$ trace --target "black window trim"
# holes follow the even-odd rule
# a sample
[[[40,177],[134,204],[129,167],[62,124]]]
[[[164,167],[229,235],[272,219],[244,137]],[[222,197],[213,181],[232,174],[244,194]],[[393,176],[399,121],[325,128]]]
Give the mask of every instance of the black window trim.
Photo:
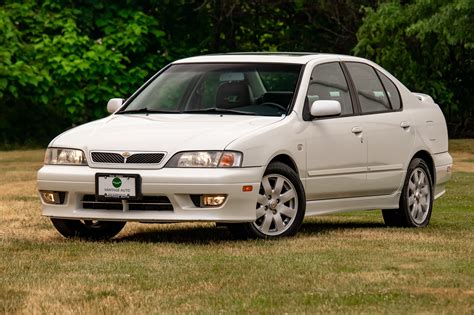
[[[353,110],[353,114],[335,115],[337,116],[320,117],[318,118],[311,115],[310,110],[310,105],[306,96],[308,92],[309,88],[309,83],[308,88],[305,92],[303,111],[302,116],[304,121],[322,120],[329,119],[342,118],[351,117],[355,116],[360,115],[359,108],[360,105],[355,100],[352,89],[352,82],[350,77],[344,68],[345,66],[339,61],[330,61],[326,62],[320,63],[314,66],[311,70],[311,75],[315,69],[319,66],[327,64],[338,64],[342,70],[348,89],[351,101],[351,105]]]
[[[358,115],[362,115],[361,105],[360,104],[355,85],[350,74],[345,62],[340,62],[341,66],[346,77],[346,79],[349,83],[349,88],[351,96],[351,101],[352,99],[353,104],[355,104],[355,109],[354,114]]]

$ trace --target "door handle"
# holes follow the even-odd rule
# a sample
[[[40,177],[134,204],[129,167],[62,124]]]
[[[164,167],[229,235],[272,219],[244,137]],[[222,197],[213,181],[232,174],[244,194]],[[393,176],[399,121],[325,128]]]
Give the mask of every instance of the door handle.
[[[405,121],[403,121],[400,123],[400,127],[404,129],[406,129],[410,127],[410,123]]]
[[[358,134],[362,133],[362,131],[363,131],[361,127],[355,126],[357,127],[353,127],[351,131],[353,132],[351,133]]]

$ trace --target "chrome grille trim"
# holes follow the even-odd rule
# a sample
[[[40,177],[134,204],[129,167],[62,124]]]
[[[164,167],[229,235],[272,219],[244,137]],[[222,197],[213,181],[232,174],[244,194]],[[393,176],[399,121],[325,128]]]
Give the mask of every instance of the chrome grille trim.
[[[141,152],[133,153],[125,152],[121,153],[113,152],[106,152],[94,151],[90,153],[92,163],[105,164],[160,164],[165,156],[165,153],[160,152],[140,153]]]

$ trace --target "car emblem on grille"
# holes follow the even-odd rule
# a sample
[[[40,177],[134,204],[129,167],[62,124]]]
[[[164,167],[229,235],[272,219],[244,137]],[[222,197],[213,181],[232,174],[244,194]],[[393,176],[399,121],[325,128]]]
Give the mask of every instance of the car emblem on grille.
[[[127,158],[131,156],[132,155],[128,152],[123,152],[121,155],[125,158]]]

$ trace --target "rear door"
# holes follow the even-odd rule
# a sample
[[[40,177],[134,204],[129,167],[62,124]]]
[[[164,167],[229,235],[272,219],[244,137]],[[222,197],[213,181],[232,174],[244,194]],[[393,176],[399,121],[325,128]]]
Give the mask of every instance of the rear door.
[[[394,193],[400,186],[406,170],[409,156],[414,140],[414,135],[409,116],[403,108],[400,96],[395,84],[385,75],[368,64],[357,62],[344,62],[354,84],[364,126],[364,134],[368,145],[367,166],[367,195],[384,195]]]

